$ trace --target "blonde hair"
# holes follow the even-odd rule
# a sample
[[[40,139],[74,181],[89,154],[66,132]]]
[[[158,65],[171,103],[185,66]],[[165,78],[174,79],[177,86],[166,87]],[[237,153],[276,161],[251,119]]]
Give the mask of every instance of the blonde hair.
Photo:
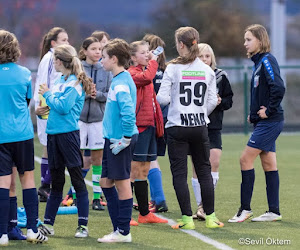
[[[199,42],[199,34],[197,30],[195,28],[191,27],[182,27],[178,29],[177,29],[175,33],[175,39],[177,42],[181,42],[186,46],[189,51],[189,53],[185,56],[179,56],[176,58],[170,61],[169,63],[176,64],[187,64],[192,62],[197,58],[199,54],[199,50],[197,45]]]
[[[165,43],[159,36],[152,34],[146,34],[143,38],[143,40],[149,43],[149,50],[153,50],[157,48],[159,46],[165,48]],[[159,68],[163,70],[164,71],[166,67],[166,59],[165,52],[163,52],[163,53],[159,55],[157,61],[159,65]]]
[[[0,29],[0,64],[11,62],[16,62],[20,58],[21,54],[19,43],[15,35],[14,34],[2,29],[1,31]]]
[[[139,46],[148,45],[149,47],[149,43],[143,40],[139,41],[135,41],[131,43],[130,44],[130,54],[131,56],[135,56],[136,52],[137,54],[138,48]],[[133,65],[132,59],[131,61],[130,59],[130,64]]]
[[[118,60],[118,66],[122,66],[126,69],[127,69],[129,65],[130,55],[130,48],[128,44],[125,40],[117,38],[112,40],[109,43],[104,46],[102,51],[105,50],[110,59],[112,56],[116,56],[116,57]]]
[[[211,56],[211,65],[209,65],[214,71],[216,68],[216,60],[214,52],[210,45],[205,43],[200,43],[199,45],[198,43],[199,53],[199,57],[200,55],[203,51],[208,50]]]
[[[91,78],[86,75],[84,71],[80,60],[77,55],[75,48],[70,45],[64,44],[56,47],[55,47],[54,51],[54,55],[55,59],[59,59],[62,63],[65,68],[69,70],[70,70],[70,74],[74,74],[77,78],[77,83],[78,85],[81,81],[82,82],[84,91],[88,94],[92,93],[91,92],[91,88],[93,83]],[[66,79],[70,76],[66,74],[65,79]]]
[[[260,48],[259,53],[263,53],[270,52],[271,48],[270,44],[270,40],[267,32],[264,26],[263,26],[259,24],[254,24],[249,26],[245,29],[245,33],[248,31],[252,33],[254,37],[256,37],[260,42]],[[248,58],[249,57],[253,56],[253,53],[247,53]]]
[[[51,45],[51,41],[57,41],[58,35],[61,33],[67,33],[64,28],[59,27],[55,27],[51,29],[50,29],[48,33],[44,35],[42,43],[42,48],[40,57],[40,61],[41,61],[44,55],[49,51],[52,46]]]

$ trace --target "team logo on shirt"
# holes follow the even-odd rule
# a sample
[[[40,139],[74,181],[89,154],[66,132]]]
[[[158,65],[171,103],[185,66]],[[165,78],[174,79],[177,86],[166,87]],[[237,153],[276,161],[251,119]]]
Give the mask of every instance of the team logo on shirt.
[[[9,70],[9,67],[3,67],[2,70],[6,70],[5,71]]]
[[[254,78],[254,84],[253,82],[254,86],[253,84],[254,88],[258,87],[259,83],[259,75],[256,75]]]
[[[197,80],[203,80],[207,79],[205,77],[205,72],[203,71],[182,71],[182,79]]]

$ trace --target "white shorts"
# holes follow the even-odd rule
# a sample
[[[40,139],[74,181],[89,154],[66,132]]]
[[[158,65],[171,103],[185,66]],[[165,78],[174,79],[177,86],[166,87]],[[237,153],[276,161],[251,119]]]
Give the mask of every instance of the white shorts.
[[[45,131],[46,131],[47,121],[46,119],[40,119],[38,116],[37,119],[37,129],[38,137],[40,142],[43,146],[47,146],[47,135]]]
[[[84,150],[85,149],[96,150],[105,148],[104,147],[104,143],[105,141],[103,137],[103,121],[91,123],[85,123],[79,120],[78,125],[79,123],[80,133],[80,149]]]

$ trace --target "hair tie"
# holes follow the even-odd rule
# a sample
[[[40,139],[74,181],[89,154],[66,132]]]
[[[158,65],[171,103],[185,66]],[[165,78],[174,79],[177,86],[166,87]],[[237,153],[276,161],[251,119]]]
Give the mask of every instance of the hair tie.
[[[197,41],[195,40],[194,39],[192,43],[193,45],[197,44]]]

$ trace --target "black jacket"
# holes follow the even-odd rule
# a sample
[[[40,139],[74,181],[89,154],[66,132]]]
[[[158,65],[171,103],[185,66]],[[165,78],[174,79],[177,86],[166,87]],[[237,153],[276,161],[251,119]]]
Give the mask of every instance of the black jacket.
[[[217,93],[222,99],[221,103],[219,104],[209,116],[210,122],[208,125],[208,129],[221,130],[222,128],[223,115],[224,111],[229,109],[232,107],[233,101],[232,102],[233,93],[226,72],[220,69],[216,69],[215,72],[216,76],[217,88]]]
[[[268,117],[263,121],[283,121],[284,117],[283,114],[283,110],[281,104],[285,91],[284,83],[280,75],[280,71],[279,66],[275,58],[272,54],[268,53],[260,53],[262,54],[257,54],[251,57],[251,60],[255,63],[251,83],[251,91],[250,114],[250,123],[256,123],[262,120],[257,113],[260,109],[260,106],[264,106],[267,108],[266,113]]]

